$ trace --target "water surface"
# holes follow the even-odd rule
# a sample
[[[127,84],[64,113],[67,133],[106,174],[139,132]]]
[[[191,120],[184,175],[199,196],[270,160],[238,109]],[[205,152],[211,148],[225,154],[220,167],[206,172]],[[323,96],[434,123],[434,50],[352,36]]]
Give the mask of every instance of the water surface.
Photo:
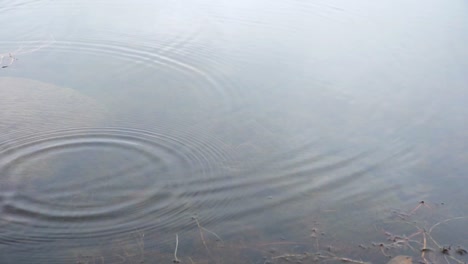
[[[421,220],[417,226],[426,229],[447,218],[466,216],[467,153],[468,79],[468,5],[463,1],[295,1],[112,1],[0,1],[0,240],[0,263],[160,263],[173,261],[177,233],[179,259],[186,263],[285,263],[281,255],[326,250],[330,245],[336,255],[384,264],[388,259],[372,242],[385,239],[383,227],[408,236],[419,228],[387,224],[395,208]],[[434,230],[435,240],[468,247],[466,231],[468,221],[458,218]],[[392,248],[388,254],[406,253],[422,261],[417,242],[410,247]]]

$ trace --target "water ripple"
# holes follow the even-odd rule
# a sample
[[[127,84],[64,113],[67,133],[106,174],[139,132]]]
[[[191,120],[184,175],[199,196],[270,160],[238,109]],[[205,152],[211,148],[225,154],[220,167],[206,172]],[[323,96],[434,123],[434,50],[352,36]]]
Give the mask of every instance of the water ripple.
[[[190,206],[187,200],[181,199],[186,189],[185,178],[211,178],[224,159],[215,147],[199,149],[200,142],[193,138],[174,135],[170,136],[142,130],[117,128],[85,128],[55,131],[4,141],[0,146],[0,172],[1,177],[0,196],[1,224],[9,226],[11,231],[20,228],[28,229],[28,234],[12,232],[8,235],[2,235],[0,239],[10,241],[28,239],[37,240],[67,237],[96,237],[125,232],[136,227],[151,225],[151,228],[171,228]],[[192,198],[195,204],[217,203],[209,200],[215,198],[202,195]]]

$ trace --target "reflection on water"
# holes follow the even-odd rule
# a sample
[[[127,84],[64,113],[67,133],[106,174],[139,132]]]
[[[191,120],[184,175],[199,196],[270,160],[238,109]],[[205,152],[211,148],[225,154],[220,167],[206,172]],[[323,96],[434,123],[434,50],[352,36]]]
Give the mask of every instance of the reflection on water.
[[[0,4],[0,162],[0,263],[162,263],[179,259],[186,263],[260,263],[369,261],[386,264],[390,255],[410,255],[415,261],[459,263],[467,257],[456,250],[468,246],[464,233],[466,201],[466,122],[468,17],[465,2],[345,1],[196,1],[174,2],[162,1],[112,2],[18,0]],[[446,244],[454,244],[450,255],[436,254]],[[433,253],[421,254],[421,248],[434,247]]]

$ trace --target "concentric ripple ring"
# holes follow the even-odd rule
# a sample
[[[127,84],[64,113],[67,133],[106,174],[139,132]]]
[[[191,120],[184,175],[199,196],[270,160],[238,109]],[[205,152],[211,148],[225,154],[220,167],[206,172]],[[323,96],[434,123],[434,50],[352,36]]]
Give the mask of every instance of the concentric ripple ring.
[[[223,159],[211,150],[203,152],[197,145],[197,141],[183,136],[167,135],[143,130],[124,128],[80,128],[77,129],[60,130],[13,139],[0,143],[0,225],[9,225],[11,232],[0,235],[0,241],[22,241],[17,236],[21,236],[30,241],[68,237],[98,237],[126,232],[135,228],[171,228],[189,207],[182,199],[185,181],[180,175],[198,178],[208,177],[216,167],[216,159]],[[18,233],[19,228],[28,232]]]

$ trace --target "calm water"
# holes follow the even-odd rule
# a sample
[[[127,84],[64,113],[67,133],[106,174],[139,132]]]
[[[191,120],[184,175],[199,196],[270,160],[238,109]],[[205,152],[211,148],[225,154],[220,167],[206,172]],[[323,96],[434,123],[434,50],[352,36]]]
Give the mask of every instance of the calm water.
[[[440,245],[468,246],[468,203],[468,132],[468,5],[466,1],[401,1],[340,0],[228,1],[197,0],[177,1],[100,1],[0,0],[0,259],[0,263],[172,263],[177,240],[177,258],[184,263],[286,263],[282,255],[289,254],[305,263],[315,263],[313,259],[299,254],[326,251],[338,256],[386,264],[388,255],[408,254],[421,261],[420,245],[379,248],[371,243],[387,240],[384,230],[407,236],[451,217],[460,217],[436,226],[430,234]],[[392,210],[412,215],[398,218]],[[325,254],[327,263],[340,260]],[[417,218],[416,227],[403,223]],[[422,243],[421,233],[411,238]]]

